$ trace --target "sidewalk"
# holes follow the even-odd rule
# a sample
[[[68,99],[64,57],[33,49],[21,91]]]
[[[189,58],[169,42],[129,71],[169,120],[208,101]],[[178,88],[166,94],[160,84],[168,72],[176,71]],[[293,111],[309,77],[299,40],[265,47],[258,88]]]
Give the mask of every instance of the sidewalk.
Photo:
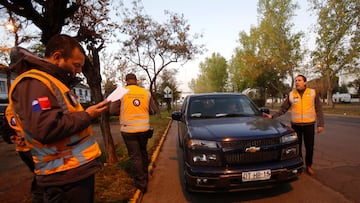
[[[178,202],[188,202],[185,195],[183,190],[181,177],[180,173],[179,168],[179,164],[182,161],[178,159],[178,150],[180,150],[177,145],[177,122],[173,122],[167,134],[167,136],[163,146],[161,150],[162,151],[158,158],[156,162],[156,167],[154,170],[154,175],[150,177],[150,183],[149,181],[148,191],[141,200],[142,203],[151,203],[155,202],[160,203],[174,202],[175,199],[177,203]],[[175,177],[173,171],[179,171],[175,173]],[[161,194],[161,199],[159,199],[159,194]],[[163,171],[168,171],[169,173],[165,172]]]

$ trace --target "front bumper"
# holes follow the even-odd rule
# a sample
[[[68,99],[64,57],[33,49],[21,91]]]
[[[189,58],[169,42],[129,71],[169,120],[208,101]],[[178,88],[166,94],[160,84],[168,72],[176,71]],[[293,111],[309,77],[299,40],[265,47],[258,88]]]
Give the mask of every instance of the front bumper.
[[[240,167],[223,168],[215,167],[195,167],[185,164],[185,169],[184,174],[186,189],[195,192],[229,192],[254,189],[274,186],[279,183],[289,182],[297,179],[297,178],[303,171],[303,162],[301,158],[273,163]],[[248,171],[271,170],[271,179],[245,182],[242,181],[242,173]]]

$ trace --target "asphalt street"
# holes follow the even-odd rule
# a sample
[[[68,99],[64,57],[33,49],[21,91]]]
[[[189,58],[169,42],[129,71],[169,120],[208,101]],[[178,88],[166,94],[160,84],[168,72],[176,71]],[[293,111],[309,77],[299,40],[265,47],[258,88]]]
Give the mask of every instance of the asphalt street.
[[[232,202],[327,202],[325,203],[357,202],[358,198],[354,197],[360,191],[356,192],[360,184],[360,177],[350,170],[358,170],[359,166],[351,168],[332,161],[342,156],[328,157],[323,157],[324,153],[330,155],[325,151],[319,149],[315,158],[318,163],[315,165],[317,174],[314,176],[310,176],[304,173],[300,176],[298,180],[289,184],[285,184],[274,188],[251,191],[245,191],[234,193],[204,194],[190,193],[184,190],[182,181],[181,152],[177,144],[177,123],[173,121],[163,146],[155,164],[155,167],[151,176],[147,193],[139,197],[137,202],[148,203],[160,203],[177,202],[181,203],[192,202],[206,203],[211,202],[217,202],[221,203]],[[329,146],[319,139],[332,139],[332,135],[328,132],[326,137],[317,137],[316,142],[321,143],[318,148],[325,147]],[[352,166],[358,162],[351,162]],[[337,167],[342,165],[342,169]],[[353,182],[348,182],[351,178]],[[330,127],[331,131],[336,132]],[[335,118],[336,122],[340,122]],[[337,188],[336,184],[340,184]]]

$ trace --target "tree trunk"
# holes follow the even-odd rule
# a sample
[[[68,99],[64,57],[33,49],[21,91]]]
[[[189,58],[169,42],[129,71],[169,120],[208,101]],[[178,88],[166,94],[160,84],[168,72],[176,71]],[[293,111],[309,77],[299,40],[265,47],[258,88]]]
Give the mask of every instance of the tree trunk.
[[[156,95],[156,91],[154,92],[152,91],[153,87],[153,83],[151,83],[150,86],[149,90],[151,94],[151,96],[153,99],[157,107],[157,109],[161,109],[159,107],[159,105],[158,100]],[[161,111],[159,110],[157,113],[157,117],[160,118],[161,118]]]
[[[101,81],[100,68],[99,53],[99,49],[94,48],[90,51],[92,51],[93,60],[93,64],[87,56],[86,61],[83,72],[87,79],[88,85],[90,86],[92,99],[96,103],[103,101],[103,96],[101,90]],[[110,129],[109,118],[109,113],[103,113],[100,119],[100,126],[105,145],[106,161],[109,164],[113,164],[117,162],[116,152],[113,140]]]
[[[100,126],[104,141],[105,146],[105,150],[107,163],[112,164],[117,162],[118,160],[116,155],[116,151],[115,147],[111,133],[110,128],[109,116],[109,112],[106,112],[102,114],[100,121]]]
[[[334,77],[331,77],[330,72],[329,70],[325,70],[327,71],[326,74],[328,86],[327,91],[327,104],[333,108],[335,107],[333,102],[332,101],[332,89],[333,91],[332,85],[333,87],[332,82],[332,78]]]

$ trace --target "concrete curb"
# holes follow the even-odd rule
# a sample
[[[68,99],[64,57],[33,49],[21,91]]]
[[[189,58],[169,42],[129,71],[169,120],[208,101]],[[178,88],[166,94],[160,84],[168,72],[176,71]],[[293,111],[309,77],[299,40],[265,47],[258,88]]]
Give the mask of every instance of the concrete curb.
[[[155,162],[160,152],[161,148],[162,147],[169,130],[171,126],[172,122],[172,120],[170,120],[166,129],[160,140],[160,141],[155,150],[153,154],[152,153],[151,161],[148,167],[149,174],[152,174],[155,166]],[[137,189],[134,195],[128,202],[131,203],[140,203],[142,199],[143,195],[141,191],[138,189]]]

